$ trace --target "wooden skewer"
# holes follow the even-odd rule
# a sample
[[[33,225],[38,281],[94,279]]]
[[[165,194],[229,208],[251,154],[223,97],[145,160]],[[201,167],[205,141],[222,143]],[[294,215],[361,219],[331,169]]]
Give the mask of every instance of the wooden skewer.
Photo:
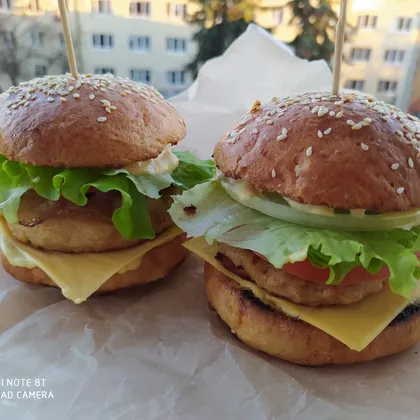
[[[337,96],[339,92],[340,76],[341,72],[342,56],[346,23],[346,18],[347,0],[341,0],[339,18],[337,24],[336,30],[335,51],[334,57],[333,78],[332,94]]]
[[[65,2],[67,0],[58,0],[58,2],[61,19],[66,46],[67,54],[71,73],[77,80],[78,76],[77,65],[70,27],[68,19],[67,11]]]

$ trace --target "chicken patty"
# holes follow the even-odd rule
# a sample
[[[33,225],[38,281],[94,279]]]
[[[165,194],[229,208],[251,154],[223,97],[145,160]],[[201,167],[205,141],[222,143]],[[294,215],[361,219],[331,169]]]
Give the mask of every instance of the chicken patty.
[[[236,267],[245,272],[248,277],[260,287],[277,296],[286,298],[296,303],[310,306],[337,305],[349,304],[357,302],[367,296],[381,291],[388,279],[370,281],[361,283],[356,285],[330,285],[317,283],[305,280],[284,272],[280,269],[275,268],[272,264],[259,257],[251,251],[233,247],[225,244],[219,243],[219,251],[227,257]],[[227,269],[230,268],[224,264]]]
[[[18,213],[18,223],[9,224],[10,232],[20,241],[45,250],[67,252],[97,252],[121,249],[133,246],[145,240],[128,240],[119,234],[112,221],[112,214],[121,204],[121,195],[114,191],[103,193],[96,191],[88,194],[88,203],[84,206],[79,206],[61,197],[58,201],[50,201],[39,196],[34,190],[25,193],[22,197]],[[154,231],[158,234],[170,227],[173,223],[167,211],[172,201],[170,195],[174,193],[174,189],[167,189],[162,193],[162,198],[157,200],[146,198],[146,204]]]

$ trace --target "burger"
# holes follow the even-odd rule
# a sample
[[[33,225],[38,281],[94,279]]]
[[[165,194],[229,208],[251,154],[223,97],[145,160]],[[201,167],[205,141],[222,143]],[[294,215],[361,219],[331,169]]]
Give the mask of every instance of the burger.
[[[273,99],[263,105],[258,101],[233,129],[219,140],[214,151],[217,172],[214,178],[176,197],[169,212],[176,224],[193,238],[184,245],[205,260],[204,273],[209,304],[238,338],[248,345],[276,357],[303,365],[346,364],[371,360],[403,351],[420,340],[419,271],[417,253],[420,249],[420,120],[393,106],[359,93],[343,93],[336,96],[326,92],[314,92]]]
[[[68,74],[38,78],[9,89],[0,96],[0,197],[1,255],[4,269],[16,279],[29,283],[59,286],[66,297],[77,303],[84,302],[92,293],[104,293],[151,282],[165,276],[183,261],[186,255],[181,230],[174,225],[167,211],[172,200],[171,195],[213,177],[212,162],[201,162],[188,152],[172,152],[171,147],[179,142],[186,134],[185,122],[174,108],[154,88],[111,75],[80,75],[77,79]]]

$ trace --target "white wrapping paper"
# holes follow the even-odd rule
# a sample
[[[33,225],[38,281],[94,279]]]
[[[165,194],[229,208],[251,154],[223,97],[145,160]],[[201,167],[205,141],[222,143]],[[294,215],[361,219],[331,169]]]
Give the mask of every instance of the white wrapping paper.
[[[170,278],[152,285],[111,296],[93,298],[79,306],[63,299],[59,290],[22,285],[0,271],[0,420],[167,420],[171,419],[224,420],[271,420],[278,419],[315,420],[418,419],[420,410],[420,387],[417,379],[420,375],[418,347],[398,356],[371,363],[342,368],[306,368],[279,361],[248,349],[232,336],[228,328],[208,309],[203,289],[202,263],[192,255]],[[254,26],[235,42],[224,56],[205,65],[193,87],[174,101],[188,123],[189,133],[183,147],[195,150],[202,157],[208,157],[217,138],[258,99],[262,100],[295,92],[328,88],[332,77],[326,65],[319,62],[307,63],[292,56],[288,49]]]

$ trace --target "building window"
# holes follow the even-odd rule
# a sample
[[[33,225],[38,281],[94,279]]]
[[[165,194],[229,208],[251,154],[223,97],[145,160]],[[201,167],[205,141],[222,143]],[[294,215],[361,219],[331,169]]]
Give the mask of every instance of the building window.
[[[113,35],[107,34],[94,34],[93,33],[92,38],[93,47],[101,49],[109,49],[113,48],[114,44],[114,42]]]
[[[45,37],[44,33],[42,32],[31,32],[31,34],[32,46],[40,48],[42,48],[44,47]]]
[[[0,31],[0,37],[1,47],[3,48],[7,48],[9,49],[14,48],[15,44],[14,36],[13,32],[9,31]]]
[[[60,33],[59,36],[59,43],[60,47],[64,48],[66,46],[65,42],[65,38],[63,33]]]
[[[136,69],[131,69],[130,72],[130,77],[133,81],[147,84],[151,82],[151,72],[150,70]]]
[[[141,2],[130,2],[130,15],[132,16],[136,16],[149,17],[150,15],[150,2],[147,2],[143,1]]]
[[[166,71],[165,74],[166,83],[169,85],[174,86],[184,86],[186,83],[186,72],[184,71]]]
[[[363,91],[365,81],[363,80],[348,80],[345,85],[346,88],[356,90]]]
[[[385,51],[384,60],[385,62],[393,64],[400,64],[404,61],[405,51],[403,50],[387,50]]]
[[[283,20],[283,9],[274,9],[272,13],[273,21],[275,25],[279,25],[282,24]]]
[[[35,77],[42,77],[46,75],[47,73],[47,67],[46,65],[36,64],[34,74],[35,72]]]
[[[412,24],[413,19],[409,17],[398,17],[396,21],[396,31],[401,32],[408,32],[411,30]]]
[[[386,93],[388,92],[392,93],[396,91],[398,83],[395,81],[380,80],[378,84],[378,92],[382,93]]]
[[[93,0],[92,3],[92,11],[99,14],[110,14],[112,10],[111,7],[111,1],[109,0]]]
[[[149,52],[151,43],[150,37],[146,36],[130,36],[129,39],[129,46],[130,50],[140,52]]]
[[[11,1],[13,0],[0,0],[0,10],[3,11],[10,11],[11,9]]]
[[[360,28],[364,28],[375,29],[377,25],[378,18],[377,16],[367,15],[362,15],[358,17],[358,19],[357,26]]]
[[[63,74],[70,73],[70,68],[69,64],[67,60],[65,60],[62,66],[62,72]]]
[[[351,58],[353,62],[362,61],[367,63],[370,59],[372,50],[368,48],[353,48],[351,52]]]
[[[185,18],[187,14],[187,6],[186,4],[174,3],[167,3],[167,13],[168,17],[173,18],[181,19],[185,19]]]
[[[111,74],[115,75],[115,68],[109,67],[96,67],[94,70],[94,74]]]
[[[166,43],[166,48],[167,52],[172,53],[186,53],[187,47],[187,42],[185,39],[177,38],[167,38]]]

